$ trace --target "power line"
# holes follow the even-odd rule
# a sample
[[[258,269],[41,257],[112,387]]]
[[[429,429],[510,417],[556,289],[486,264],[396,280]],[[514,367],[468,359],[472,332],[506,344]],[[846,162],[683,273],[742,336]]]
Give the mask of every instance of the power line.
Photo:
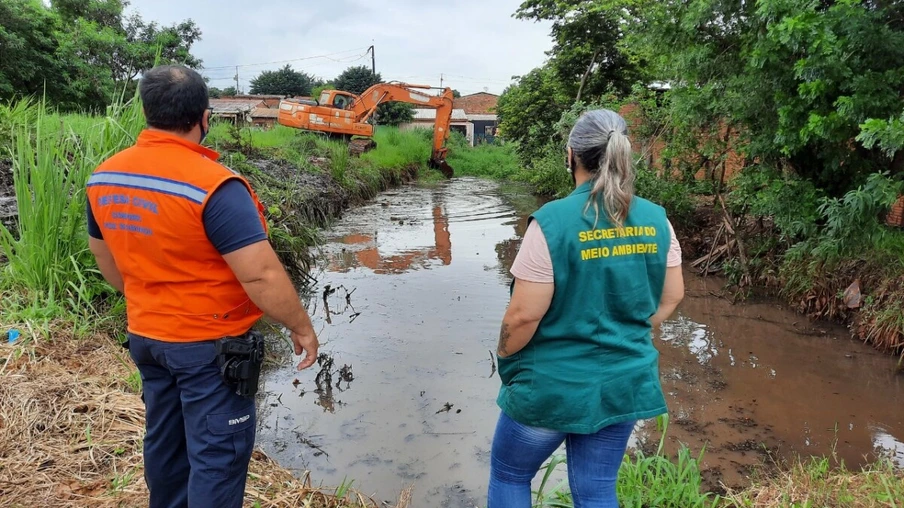
[[[228,69],[233,69],[237,67],[247,67],[285,63],[323,58],[326,58],[338,62],[339,62],[343,59],[333,59],[329,57],[364,50],[370,49],[362,47],[333,53],[303,57],[285,60],[234,65],[220,66],[204,68],[204,71]],[[360,55],[360,59],[367,55],[366,51]],[[347,59],[351,57],[343,57]]]

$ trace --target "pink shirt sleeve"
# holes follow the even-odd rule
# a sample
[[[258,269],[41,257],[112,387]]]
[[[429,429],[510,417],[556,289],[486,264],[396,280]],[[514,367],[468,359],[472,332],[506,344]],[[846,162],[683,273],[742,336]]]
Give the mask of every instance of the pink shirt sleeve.
[[[671,223],[668,223],[671,237],[670,247],[668,252],[667,263],[667,267],[671,267],[680,266],[682,263],[682,254],[681,247]]]
[[[511,268],[511,272],[516,278],[530,282],[541,283],[554,283],[553,268],[547,243],[541,228],[536,220],[532,220],[525,233],[522,243]]]
[[[511,268],[511,272],[516,278],[530,282],[543,283],[554,283],[552,263],[546,239],[537,221],[534,220],[530,223],[524,237],[520,248]],[[682,251],[672,224],[668,222],[671,240],[667,258],[667,267],[673,267],[682,265]]]

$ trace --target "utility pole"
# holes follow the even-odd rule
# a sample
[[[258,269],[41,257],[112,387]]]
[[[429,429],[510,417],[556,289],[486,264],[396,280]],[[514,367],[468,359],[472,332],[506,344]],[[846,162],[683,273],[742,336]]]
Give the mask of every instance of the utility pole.
[[[375,62],[375,50],[374,45],[371,45],[369,49],[371,53],[372,57],[372,68],[373,76],[376,77]]]
[[[236,85],[235,89],[236,91],[236,95],[239,95],[239,68],[240,67],[236,66],[236,72],[235,77]]]
[[[440,84],[440,88],[442,89],[443,87],[443,83],[444,79],[443,73],[441,73]]]

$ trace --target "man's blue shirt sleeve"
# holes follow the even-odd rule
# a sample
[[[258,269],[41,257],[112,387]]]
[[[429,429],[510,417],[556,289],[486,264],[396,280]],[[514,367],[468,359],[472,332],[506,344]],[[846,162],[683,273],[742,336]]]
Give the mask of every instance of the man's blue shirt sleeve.
[[[89,198],[86,202],[87,228],[89,236],[93,237],[93,238],[102,240],[103,236],[100,228],[93,214],[91,206],[90,199]]]
[[[267,235],[261,222],[257,208],[244,183],[236,179],[231,179],[216,189],[209,199],[203,213],[203,221],[206,234],[208,238],[221,255],[230,253],[249,245],[267,239]]]

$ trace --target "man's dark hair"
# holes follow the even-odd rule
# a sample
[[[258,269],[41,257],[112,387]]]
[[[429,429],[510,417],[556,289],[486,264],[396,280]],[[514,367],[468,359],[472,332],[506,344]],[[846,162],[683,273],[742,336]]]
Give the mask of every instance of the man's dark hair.
[[[208,88],[202,77],[196,71],[180,65],[162,65],[153,68],[143,74],[139,86],[139,91],[148,125],[154,128],[171,131],[188,132],[202,119],[203,114],[209,105]]]

